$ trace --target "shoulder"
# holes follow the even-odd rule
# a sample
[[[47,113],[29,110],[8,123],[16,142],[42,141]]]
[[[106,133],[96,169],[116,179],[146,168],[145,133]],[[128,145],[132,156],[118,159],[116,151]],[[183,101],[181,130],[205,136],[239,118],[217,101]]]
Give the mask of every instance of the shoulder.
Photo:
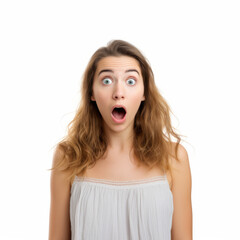
[[[181,170],[181,168],[185,168],[189,166],[189,158],[188,153],[186,149],[182,144],[178,144],[177,153],[177,157],[178,159],[171,157],[170,160],[170,164],[173,170]],[[175,149],[177,145],[177,143],[172,143],[171,150],[173,155],[175,156]]]
[[[53,156],[52,167],[56,167],[63,159],[65,154],[63,149],[58,145],[57,146],[54,151]]]
[[[55,149],[53,154],[52,165],[51,180],[56,184],[63,184],[67,186],[70,182],[68,179],[68,177],[70,173],[69,171],[63,171],[64,167],[64,158],[65,154],[63,149],[61,147],[57,146]]]
[[[189,160],[187,151],[183,145],[182,144],[178,144],[178,147],[177,144],[178,143],[172,142],[170,148],[171,146],[171,154],[174,156],[169,156],[169,159],[170,171],[167,172],[167,176],[169,183],[171,191],[173,187],[173,184],[180,180],[178,178],[179,177],[184,176],[185,172],[189,170],[190,168],[189,164]],[[175,153],[176,145],[177,147],[177,158],[179,159],[176,159],[176,151]]]
[[[58,167],[62,162],[64,158],[64,152],[58,147],[54,151],[52,165],[53,169],[51,173],[51,182],[50,186],[51,192],[50,217],[49,224],[49,239],[70,239],[70,217],[69,213],[70,201],[70,183],[68,179],[68,172],[62,170]]]
[[[180,144],[178,146],[177,156],[178,160],[174,158],[171,158],[171,163],[170,163],[172,174],[172,188],[171,190],[173,195],[174,211],[172,225],[172,236],[175,240],[175,237],[183,239],[192,239],[192,215],[191,192],[191,174],[188,154],[186,149]],[[175,144],[172,146],[174,147],[177,145]]]
[[[190,165],[188,153],[184,146],[180,144],[178,146],[177,153],[177,157],[178,159],[171,157],[170,162],[171,171],[172,175],[172,189],[173,195],[177,195],[178,196],[182,194],[185,194],[185,196],[190,196],[191,194],[191,183],[192,185]],[[172,146],[173,146],[173,152],[175,155],[175,150],[176,144],[175,142]]]

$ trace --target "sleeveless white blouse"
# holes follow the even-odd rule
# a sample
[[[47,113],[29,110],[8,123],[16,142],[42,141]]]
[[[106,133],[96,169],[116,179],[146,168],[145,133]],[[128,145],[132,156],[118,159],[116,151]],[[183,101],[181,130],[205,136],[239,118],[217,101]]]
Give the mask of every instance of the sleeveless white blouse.
[[[71,235],[71,240],[171,240],[171,234],[173,207],[173,198],[166,175],[146,179],[126,181],[117,181],[101,179],[81,177],[76,176],[71,188],[70,207]]]

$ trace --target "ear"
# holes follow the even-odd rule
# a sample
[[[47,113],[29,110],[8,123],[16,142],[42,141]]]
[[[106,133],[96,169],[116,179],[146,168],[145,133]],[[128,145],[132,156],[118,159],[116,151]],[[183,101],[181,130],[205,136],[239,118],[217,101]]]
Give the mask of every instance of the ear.
[[[144,94],[141,100],[141,101],[145,101],[145,96]]]
[[[91,99],[92,101],[96,101],[93,95],[92,94]]]

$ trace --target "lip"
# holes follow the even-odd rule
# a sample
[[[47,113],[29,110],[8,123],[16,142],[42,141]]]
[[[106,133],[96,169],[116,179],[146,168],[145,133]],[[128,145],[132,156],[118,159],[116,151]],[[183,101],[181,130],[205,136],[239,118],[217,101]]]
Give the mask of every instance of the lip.
[[[125,106],[121,105],[114,105],[111,112],[111,116],[114,122],[119,123],[123,123],[125,121],[127,113]],[[124,109],[126,113],[123,119],[117,119],[113,116],[112,112],[114,108],[124,108]]]

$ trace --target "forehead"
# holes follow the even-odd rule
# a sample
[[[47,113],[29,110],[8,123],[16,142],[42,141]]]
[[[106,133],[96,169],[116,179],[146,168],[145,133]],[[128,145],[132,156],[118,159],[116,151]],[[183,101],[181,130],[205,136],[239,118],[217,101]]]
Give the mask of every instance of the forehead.
[[[117,57],[113,56],[107,56],[109,57],[105,57],[99,61],[97,65],[96,74],[102,70],[105,69],[110,69],[114,71],[124,71],[130,69],[135,69],[139,71],[141,74],[141,69],[137,60],[134,58],[127,56],[121,56]]]

